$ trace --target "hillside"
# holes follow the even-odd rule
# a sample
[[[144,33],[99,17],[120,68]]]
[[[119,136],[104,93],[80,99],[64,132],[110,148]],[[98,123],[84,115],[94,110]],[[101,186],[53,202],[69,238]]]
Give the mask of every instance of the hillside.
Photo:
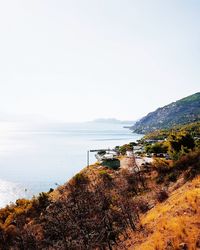
[[[110,249],[156,249],[160,250],[169,249],[198,249],[199,244],[200,228],[198,220],[200,215],[199,207],[200,163],[200,152],[198,150],[189,153],[177,161],[159,161],[151,166],[145,167],[139,171],[135,171],[135,161],[131,158],[121,158],[122,165],[119,170],[109,169],[97,164],[86,167],[66,184],[46,193],[42,193],[31,200],[19,199],[16,203],[0,210],[0,250],[37,249],[60,250]]]
[[[145,250],[166,249],[175,249],[179,250],[190,249],[200,249],[200,226],[199,222],[200,210],[200,177],[197,178],[184,184],[182,187],[178,188],[171,193],[169,198],[162,203],[158,204],[148,212],[141,216],[141,225],[143,228],[143,230],[137,234],[131,233],[130,239],[123,243],[125,249]],[[139,239],[138,242],[134,239]],[[136,246],[133,248],[131,247]]]
[[[192,135],[192,136],[196,138],[200,138],[200,121],[196,122],[195,122],[184,125],[179,125],[175,126],[171,129],[166,129],[156,130],[146,134],[143,138],[143,139],[158,140],[163,140],[166,138],[173,132],[173,133],[178,132],[188,133]]]
[[[190,123],[192,122],[199,121],[200,119],[200,92],[197,93],[172,103],[161,108],[159,108],[155,111],[148,114],[140,120],[133,126],[131,128],[134,132],[139,133],[145,134],[149,132],[151,132],[155,130],[160,129],[170,128],[177,125]]]

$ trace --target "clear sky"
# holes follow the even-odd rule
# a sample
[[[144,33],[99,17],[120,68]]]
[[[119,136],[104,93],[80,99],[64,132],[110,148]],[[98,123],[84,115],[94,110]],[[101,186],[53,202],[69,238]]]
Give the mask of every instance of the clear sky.
[[[30,114],[45,116],[49,118],[64,121],[84,121],[102,117],[134,120],[159,107],[181,98],[199,91],[200,83],[200,0],[194,0],[94,0],[8,0],[0,2],[0,113],[10,113],[18,115]]]

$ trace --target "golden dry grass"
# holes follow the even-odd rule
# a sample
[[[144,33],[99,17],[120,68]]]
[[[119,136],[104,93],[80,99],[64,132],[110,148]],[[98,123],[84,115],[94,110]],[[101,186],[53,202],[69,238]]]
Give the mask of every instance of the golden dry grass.
[[[170,198],[163,203],[157,205],[145,215],[142,217],[141,222],[148,232],[148,236],[143,238],[143,242],[135,247],[129,249],[144,250],[153,250],[176,249],[180,249],[179,246],[183,242],[187,244],[189,250],[193,250],[198,249],[196,244],[200,239],[200,177],[198,177],[191,182],[186,184],[182,187],[175,191],[171,194]]]

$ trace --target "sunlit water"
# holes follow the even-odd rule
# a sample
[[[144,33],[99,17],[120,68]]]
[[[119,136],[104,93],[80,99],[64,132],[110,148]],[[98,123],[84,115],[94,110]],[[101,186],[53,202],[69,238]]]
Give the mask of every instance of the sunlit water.
[[[55,188],[56,186],[64,183],[87,164],[87,150],[103,148],[112,148],[117,145],[121,145],[125,143],[139,139],[142,135],[134,134],[128,129],[124,129],[122,124],[102,124],[93,123],[71,124],[55,124],[37,125],[10,123],[0,123],[0,208],[10,202],[14,202],[17,198],[26,197],[30,197],[43,191],[47,191],[51,188]],[[90,163],[95,161],[94,155],[90,153]]]

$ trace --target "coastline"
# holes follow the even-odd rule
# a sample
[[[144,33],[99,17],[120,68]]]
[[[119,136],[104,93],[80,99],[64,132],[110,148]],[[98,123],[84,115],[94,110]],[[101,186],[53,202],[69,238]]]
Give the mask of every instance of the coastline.
[[[46,192],[51,188],[55,189],[57,185],[62,185],[68,180],[69,180],[85,166],[87,165],[87,153],[88,149],[107,147],[112,147],[136,140],[142,136],[134,133],[133,135],[131,131],[125,129],[120,125],[110,125],[106,127],[101,125],[91,124],[87,127],[81,123],[81,125],[77,124],[76,126],[55,126],[36,129],[33,128],[24,130],[18,129],[16,133],[14,126],[12,132],[2,135],[0,146],[0,165],[4,166],[4,170],[1,174],[1,179],[6,181],[17,188],[13,191],[8,188],[6,192],[0,193],[1,197],[1,205],[7,205],[10,198],[10,202],[15,202],[15,198],[30,198],[34,195],[37,195],[41,192]],[[93,154],[91,156],[91,163],[96,161]],[[13,192],[19,194],[17,197],[13,196]],[[4,150],[5,145],[9,145],[9,147]],[[19,145],[16,147],[13,145]]]

